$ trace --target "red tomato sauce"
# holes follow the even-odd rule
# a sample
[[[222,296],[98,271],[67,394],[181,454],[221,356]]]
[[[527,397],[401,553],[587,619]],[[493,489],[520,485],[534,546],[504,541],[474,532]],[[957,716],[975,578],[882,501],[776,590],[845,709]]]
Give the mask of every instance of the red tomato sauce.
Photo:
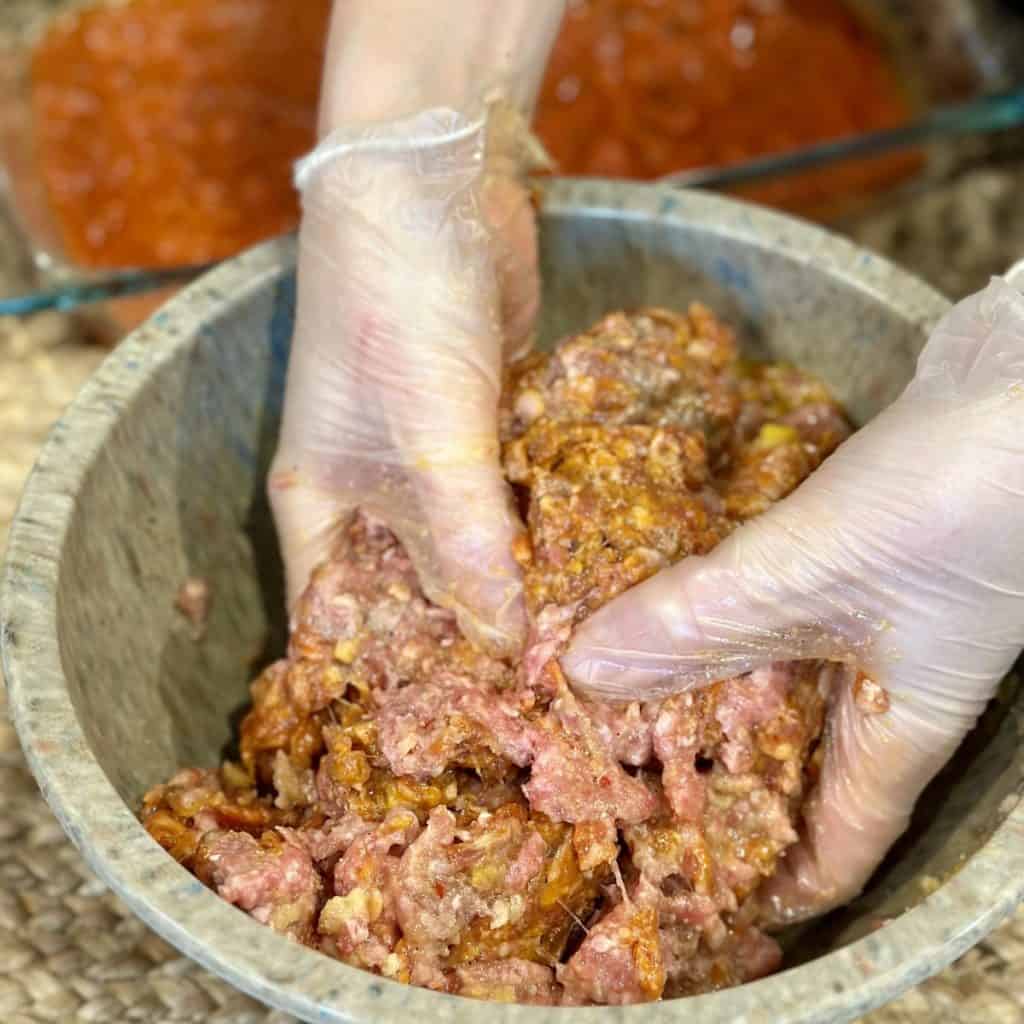
[[[33,54],[32,99],[39,166],[67,257],[84,267],[167,266],[222,258],[295,227],[300,210],[291,182],[292,162],[312,146],[330,0],[134,0],[91,7],[55,22]],[[908,119],[908,104],[878,42],[839,0],[572,0],[540,96],[535,127],[562,172],[648,179],[697,165],[730,163],[808,143],[897,124]],[[864,189],[906,169],[905,159],[832,169],[748,191],[758,199],[798,208],[824,196]]]
[[[897,125],[907,118],[907,104],[877,42],[838,0],[573,0],[550,63],[539,106],[537,128],[555,158],[566,172],[632,178],[655,178],[686,167],[732,163],[822,140]]]
[[[313,144],[330,0],[136,0],[128,5],[100,5],[56,21],[35,52],[32,66],[34,126],[41,170],[67,257],[84,267],[165,266],[225,258],[257,242],[292,229],[298,220],[298,200],[291,183],[292,163]]]

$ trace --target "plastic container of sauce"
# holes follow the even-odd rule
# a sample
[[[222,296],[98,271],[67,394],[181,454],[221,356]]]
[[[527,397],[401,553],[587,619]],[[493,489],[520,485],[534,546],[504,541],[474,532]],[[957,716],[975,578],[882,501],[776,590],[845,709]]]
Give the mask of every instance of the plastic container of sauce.
[[[49,269],[164,268],[221,259],[296,226],[299,210],[291,182],[291,163],[312,145],[330,0],[134,0],[87,3],[73,0],[64,13],[44,21],[16,60],[0,61],[0,87],[7,98],[0,130],[0,147],[16,212],[41,264]],[[540,96],[535,126],[561,173],[650,179],[689,167],[731,163],[827,139],[899,125],[929,101],[968,96],[1003,74],[993,46],[978,44],[980,19],[965,16],[980,5],[938,0],[571,0]],[[810,214],[825,201],[882,189],[920,166],[905,156],[822,170],[747,190],[753,198]],[[129,320],[147,312],[153,302],[135,302]]]
[[[548,70],[538,110],[537,129],[562,173],[652,180],[689,167],[730,165],[826,140],[896,127],[911,119],[914,105],[908,84],[900,78],[885,41],[841,0],[571,0]],[[791,205],[882,183],[907,171],[909,163],[905,156],[861,166],[857,175],[844,168],[801,176],[802,187],[786,197]]]
[[[293,229],[299,207],[291,182],[291,166],[313,143],[329,0],[134,0],[123,5],[98,4],[55,21],[35,47],[31,63],[31,103],[38,165],[66,258],[85,267],[166,267],[224,259],[257,242]]]

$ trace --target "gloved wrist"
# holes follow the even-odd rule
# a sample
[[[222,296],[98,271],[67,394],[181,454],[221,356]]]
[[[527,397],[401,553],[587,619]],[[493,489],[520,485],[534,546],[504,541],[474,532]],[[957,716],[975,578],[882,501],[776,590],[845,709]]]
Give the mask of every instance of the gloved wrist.
[[[451,108],[431,108],[391,121],[342,125],[323,138],[312,152],[295,164],[294,182],[302,197],[306,218],[320,214],[332,221],[341,213],[371,197],[374,205],[364,213],[380,223],[403,229],[414,227],[427,209],[406,204],[408,200],[430,204],[450,196],[474,182],[482,175],[485,151],[486,119],[482,116],[471,119]]]
[[[443,0],[427,6],[415,0],[350,0],[335,5],[327,54],[321,104],[320,131],[323,137],[347,124],[398,120],[425,108],[442,107],[461,112],[471,120],[481,116],[487,105],[498,100],[530,116],[565,5],[564,0],[504,0],[499,6],[473,0]]]

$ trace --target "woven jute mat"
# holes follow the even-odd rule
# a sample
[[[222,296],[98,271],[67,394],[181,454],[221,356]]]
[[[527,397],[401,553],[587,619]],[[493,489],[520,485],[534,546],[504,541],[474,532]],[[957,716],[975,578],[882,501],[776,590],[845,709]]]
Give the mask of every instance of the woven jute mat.
[[[36,1024],[44,1021],[100,1024],[127,1021],[167,1024],[283,1024],[291,1018],[267,1010],[182,956],[156,936],[96,880],[65,837],[39,795],[21,755],[0,690],[0,1024]],[[902,210],[862,222],[852,233],[861,241],[887,251],[949,293],[962,294],[977,287],[1024,252],[1024,172],[996,168],[969,174]],[[0,547],[4,542],[20,489],[50,425],[104,355],[85,341],[75,319],[47,314],[26,320],[0,319]],[[1024,1021],[1024,916],[1023,912],[944,972],[864,1020],[870,1024],[921,1024],[950,1021],[968,1024],[1013,1024]],[[0,217],[0,286],[17,273],[11,258],[13,240]]]

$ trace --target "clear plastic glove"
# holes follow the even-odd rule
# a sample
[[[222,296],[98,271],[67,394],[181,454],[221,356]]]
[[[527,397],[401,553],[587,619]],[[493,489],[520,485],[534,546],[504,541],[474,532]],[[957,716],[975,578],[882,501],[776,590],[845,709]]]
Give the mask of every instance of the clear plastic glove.
[[[526,351],[539,299],[533,208],[518,175],[531,155],[525,125],[561,14],[562,3],[512,1],[498,15],[473,0],[425,5],[406,0],[385,4],[354,0],[336,5],[321,114],[322,143],[296,170],[304,208],[299,240],[297,313],[281,437],[269,484],[292,603],[357,505],[387,523],[409,549],[428,595],[457,612],[465,632],[492,650],[510,651],[521,642],[524,626],[520,576],[510,550],[520,526],[498,463],[497,410],[503,359]]]
[[[606,698],[652,697],[743,672],[773,660],[825,658],[852,666],[844,683],[833,690],[821,782],[805,806],[805,833],[765,892],[773,915],[780,921],[809,916],[854,897],[905,826],[917,797],[970,730],[1024,644],[1024,297],[1004,279],[995,279],[986,290],[958,304],[936,329],[920,358],[915,378],[897,401],[848,441],[792,495],[737,531],[705,558],[689,558],[610,603],[580,627],[562,665],[581,690]]]

